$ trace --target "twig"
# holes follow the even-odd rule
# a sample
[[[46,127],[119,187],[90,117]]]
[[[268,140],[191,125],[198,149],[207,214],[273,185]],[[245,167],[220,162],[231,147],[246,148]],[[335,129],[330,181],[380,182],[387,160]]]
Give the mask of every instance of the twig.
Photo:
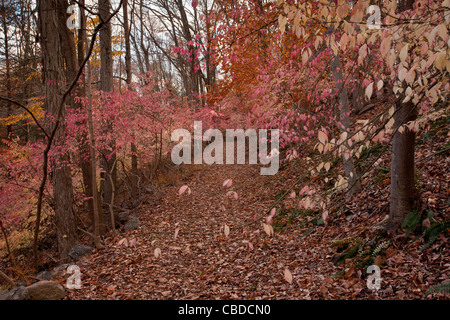
[[[14,286],[15,284],[13,280],[0,270],[0,277],[7,281],[11,286]]]
[[[77,228],[78,230],[87,235],[91,237],[95,240],[96,238],[93,234],[81,228]]]
[[[29,113],[33,120],[41,131],[44,133],[47,138],[50,138],[48,133],[47,132],[41,125],[32,112],[25,106],[17,101],[11,99],[6,97],[0,96],[0,99],[14,104],[25,110],[28,114]]]

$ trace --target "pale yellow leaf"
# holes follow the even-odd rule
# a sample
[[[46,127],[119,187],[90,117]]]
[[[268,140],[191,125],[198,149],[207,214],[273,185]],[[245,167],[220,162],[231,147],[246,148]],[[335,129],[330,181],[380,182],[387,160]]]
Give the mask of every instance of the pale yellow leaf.
[[[440,70],[442,70],[446,68],[446,61],[447,63],[446,57],[446,53],[447,52],[443,51],[436,54],[436,58],[434,62],[435,67]]]
[[[323,144],[325,144],[327,142],[328,138],[326,134],[327,133],[325,133],[321,131],[319,131],[318,134],[319,141]]]
[[[380,88],[382,88],[384,84],[383,80],[379,80],[377,83],[377,89],[380,90],[382,89]]]
[[[263,223],[263,228],[267,235],[270,236],[273,234],[273,227],[269,224]]]
[[[155,258],[159,258],[161,254],[161,250],[160,248],[156,248],[154,251],[154,254]]]
[[[391,36],[389,35],[383,39],[381,43],[380,50],[382,57],[386,57],[386,56],[389,51],[391,47]]]
[[[373,82],[369,84],[365,90],[365,94],[367,97],[369,101],[371,97],[373,92],[373,85],[374,83]]]
[[[293,280],[293,277],[291,272],[286,268],[284,271],[284,278],[288,283],[292,284]]]
[[[406,75],[405,77],[405,81],[410,84],[412,84],[414,82],[415,78],[415,72],[412,68]]]
[[[302,55],[302,63],[305,64],[307,63],[309,58],[308,51],[306,50],[305,49]]]
[[[398,75],[399,80],[402,81],[406,78],[407,73],[407,69],[403,67],[402,66],[399,70]]]
[[[287,21],[287,17],[281,16],[283,15],[279,15],[278,21],[279,23],[279,27],[282,34],[285,32],[285,28]]]
[[[228,225],[225,225],[224,228],[224,233],[226,237],[228,237],[230,233],[230,229]]]
[[[322,217],[324,222],[326,222],[328,215],[328,210],[326,210],[322,212]]]
[[[317,166],[317,171],[319,171],[319,173],[322,168],[323,168],[324,164],[323,162],[321,163]]]
[[[319,144],[318,146],[318,150],[321,154],[324,149],[324,145],[323,144]]]
[[[406,59],[408,55],[409,44],[405,44],[401,50],[399,56],[400,59],[403,65],[406,65]]]

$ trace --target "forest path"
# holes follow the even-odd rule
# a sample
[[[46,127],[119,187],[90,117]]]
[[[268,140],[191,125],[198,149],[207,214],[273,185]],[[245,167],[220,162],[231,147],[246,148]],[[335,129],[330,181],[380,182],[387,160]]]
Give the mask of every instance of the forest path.
[[[107,242],[107,249],[100,252],[95,252],[76,263],[81,268],[83,288],[79,290],[70,290],[69,297],[75,299],[309,299],[312,289],[322,297],[319,289],[325,278],[322,270],[332,267],[330,259],[326,257],[327,250],[315,250],[309,245],[302,245],[303,241],[310,236],[315,238],[321,235],[302,236],[300,231],[281,232],[269,237],[262,228],[262,222],[266,212],[274,202],[276,189],[270,187],[278,178],[274,176],[260,176],[259,165],[200,165],[191,170],[191,175],[176,184],[162,189],[162,196],[158,203],[143,206],[140,210],[141,225],[139,229],[123,233]],[[126,247],[117,243],[124,237],[137,240],[136,246]],[[179,188],[184,184],[189,186],[191,193],[178,194]],[[233,185],[229,188],[222,187],[225,179],[232,179]],[[226,196],[228,191],[235,191],[239,196],[237,200],[231,195]],[[227,238],[224,233],[225,224],[231,229]],[[289,271],[295,279],[289,284]],[[178,227],[179,231],[175,239],[175,232]],[[285,269],[289,270],[286,278]]]

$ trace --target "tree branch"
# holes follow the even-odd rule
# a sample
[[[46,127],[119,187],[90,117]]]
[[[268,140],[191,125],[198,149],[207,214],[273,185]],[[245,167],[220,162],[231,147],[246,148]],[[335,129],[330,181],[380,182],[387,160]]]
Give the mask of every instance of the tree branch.
[[[14,104],[25,110],[31,116],[33,120],[39,128],[45,135],[48,139],[49,138],[49,134],[47,132],[41,125],[32,112],[25,106],[17,101],[11,99],[0,95],[0,99]]]

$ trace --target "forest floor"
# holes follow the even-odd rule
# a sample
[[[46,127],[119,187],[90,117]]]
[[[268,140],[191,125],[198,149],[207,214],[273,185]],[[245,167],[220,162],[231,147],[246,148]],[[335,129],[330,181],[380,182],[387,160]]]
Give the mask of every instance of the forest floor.
[[[320,223],[314,216],[277,213],[274,220],[275,233],[270,236],[263,229],[263,222],[268,210],[275,202],[277,191],[287,188],[297,177],[294,171],[287,169],[274,176],[260,176],[257,165],[193,165],[183,167],[182,179],[162,189],[156,200],[139,208],[133,214],[138,215],[141,222],[140,228],[105,239],[107,248],[84,257],[76,263],[81,268],[82,290],[68,290],[68,299],[410,299],[449,298],[443,294],[426,295],[426,291],[433,285],[449,281],[450,271],[447,233],[441,233],[428,248],[421,250],[426,241],[421,237],[400,235],[383,244],[370,262],[381,266],[381,290],[368,290],[366,268],[358,267],[358,256],[346,259],[337,267],[335,263],[343,249],[332,244],[342,239],[352,246],[356,243],[360,254],[367,249],[366,244],[381,234],[388,210],[389,183],[367,184],[363,184],[363,191],[327,219],[327,224]],[[449,156],[434,156],[434,164],[421,172],[426,180],[422,192],[425,203],[433,208],[437,217],[448,219],[448,206]],[[287,212],[294,212],[296,198],[283,200],[282,208]],[[422,156],[429,158],[435,150],[424,147]],[[124,238],[137,244],[128,247],[118,242]],[[188,185],[191,191],[178,195],[181,185]],[[232,179],[233,185],[229,188],[222,186],[225,179]],[[230,189],[238,193],[238,200],[227,194]],[[229,226],[229,235],[225,235],[225,225]],[[427,175],[441,174],[432,179]]]
[[[177,178],[156,192],[148,192],[146,201],[131,211],[130,215],[138,216],[141,223],[138,229],[124,232],[119,230],[105,237],[106,250],[96,250],[73,263],[81,268],[82,289],[67,289],[66,299],[367,299],[449,299],[449,294],[426,294],[430,286],[450,282],[450,255],[448,251],[448,225],[430,241],[426,237],[427,231],[437,224],[449,221],[450,169],[448,118],[424,135],[418,137],[416,151],[417,183],[420,193],[418,206],[421,210],[420,220],[414,231],[407,236],[403,230],[395,237],[381,237],[389,210],[390,153],[383,154],[362,181],[362,191],[343,202],[337,196],[325,224],[319,212],[298,209],[298,198],[286,197],[279,201],[281,194],[289,194],[290,189],[301,176],[302,163],[290,163],[273,176],[261,176],[259,165],[184,165],[177,169]],[[367,267],[372,264],[379,265],[381,273],[380,291],[371,291],[367,285]],[[317,175],[293,188],[298,192],[307,183],[311,188],[326,189],[323,175]],[[274,234],[268,235],[263,227],[263,223],[272,206],[278,208],[273,220]],[[65,286],[68,275],[54,279]],[[183,184],[189,186],[190,192],[178,193]],[[225,179],[232,179],[231,187],[223,187]],[[373,147],[371,157],[376,157],[379,147]],[[57,254],[54,247],[43,257]],[[93,245],[87,237],[86,244]],[[237,198],[230,191],[236,192]]]

